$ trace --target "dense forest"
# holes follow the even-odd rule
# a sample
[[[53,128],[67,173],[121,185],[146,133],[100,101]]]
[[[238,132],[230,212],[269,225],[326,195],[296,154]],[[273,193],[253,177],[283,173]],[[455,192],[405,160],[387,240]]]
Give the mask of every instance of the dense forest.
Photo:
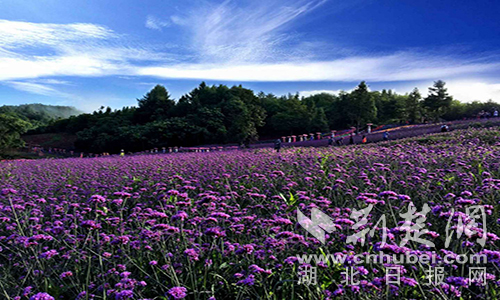
[[[500,105],[492,101],[484,102],[461,103],[448,94],[444,81],[436,81],[424,97],[417,88],[405,95],[397,94],[390,90],[370,91],[366,83],[362,81],[352,92],[342,92],[337,95],[329,94],[318,94],[307,97],[291,94],[280,96],[263,93],[255,94],[252,90],[237,86],[229,87],[225,85],[209,86],[203,82],[193,90],[176,101],[172,99],[165,87],[158,85],[138,101],[138,107],[126,107],[116,110],[104,107],[93,113],[79,115],[57,120],[53,119],[48,124],[32,129],[29,133],[67,133],[77,135],[76,149],[95,153],[106,152],[115,153],[123,149],[130,151],[140,151],[156,147],[173,146],[187,146],[213,144],[243,143],[247,144],[258,140],[275,138],[284,135],[299,134],[337,129],[343,129],[353,126],[363,129],[368,121],[377,125],[396,123],[418,123],[441,120],[451,120],[474,117],[483,111],[491,113],[495,110],[500,109]]]

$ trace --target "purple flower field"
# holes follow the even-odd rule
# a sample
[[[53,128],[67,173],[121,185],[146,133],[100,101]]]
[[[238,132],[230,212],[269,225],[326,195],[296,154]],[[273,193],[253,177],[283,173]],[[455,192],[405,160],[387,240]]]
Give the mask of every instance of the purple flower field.
[[[245,151],[190,153],[85,159],[38,160],[0,163],[0,299],[350,299],[405,298],[410,299],[497,298],[500,281],[499,221],[500,181],[500,129],[470,129],[384,143],[330,148],[285,148],[278,154],[270,149],[253,149]],[[323,244],[298,223],[297,209],[309,216],[315,207],[331,217],[334,225]],[[427,264],[410,264],[387,260],[379,263],[357,263],[354,255],[380,254],[428,254],[436,260]],[[299,269],[305,265],[297,255],[332,255],[343,258],[343,263],[327,261],[314,264],[317,269],[317,285],[299,284]],[[445,260],[444,255],[454,257],[474,254],[487,256],[485,280],[468,277],[472,264]],[[438,283],[427,284],[426,271],[437,266],[444,269],[444,279]],[[466,213],[471,206],[482,206],[487,220],[472,220]],[[400,270],[400,284],[391,284],[385,272],[390,268]],[[359,225],[355,212],[372,205],[365,224]],[[418,232],[417,223],[426,227],[419,238],[434,245],[408,240],[408,235]],[[418,218],[405,224],[403,216],[414,204]],[[356,270],[356,284],[346,283],[346,269]],[[446,241],[449,230],[462,234]],[[353,239],[373,230],[366,238]],[[385,215],[386,224],[376,223]]]

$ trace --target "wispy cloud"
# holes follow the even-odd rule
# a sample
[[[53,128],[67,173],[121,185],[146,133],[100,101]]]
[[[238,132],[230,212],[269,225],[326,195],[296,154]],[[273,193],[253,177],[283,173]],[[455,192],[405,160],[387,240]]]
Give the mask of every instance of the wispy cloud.
[[[80,76],[89,77],[93,76],[126,75],[134,72],[130,71],[139,63],[143,66],[153,62],[167,63],[171,58],[171,56],[148,46],[136,45],[130,42],[123,36],[103,26],[92,24],[56,24],[19,22],[0,20],[0,81],[28,79],[59,76]]]
[[[306,91],[300,91],[299,94],[300,96],[307,97],[314,95],[321,94],[328,94],[337,95],[343,90],[310,90]]]
[[[11,21],[4,20],[0,20],[0,47],[7,49],[16,49],[20,47],[30,46],[51,45],[58,45],[70,42],[80,42],[88,40],[103,39],[108,39],[115,36],[113,32],[105,27],[92,24],[81,23],[69,24],[32,23],[28,22]]]
[[[68,98],[72,97],[71,95],[60,91],[52,87],[45,84],[31,82],[11,81],[4,82],[6,85],[21,91],[23,91],[35,94],[46,96],[59,97]]]
[[[174,23],[187,29],[191,37],[192,47],[203,61],[218,62],[248,62],[290,57],[292,50],[281,47],[284,43],[293,41],[294,35],[282,31],[299,17],[311,12],[326,2],[325,0],[317,1],[295,1],[294,3],[274,0],[264,1],[257,0],[246,6],[239,6],[231,1],[225,1],[220,4],[209,4],[194,9],[184,16],[175,15],[170,18]]]
[[[155,17],[156,16],[149,15],[146,20],[145,26],[150,29],[157,30],[161,31],[163,27],[168,27],[170,26],[170,22],[161,20]]]
[[[442,57],[426,56],[421,54],[417,55],[410,53],[400,53],[392,55],[369,57],[354,57],[330,61],[312,62],[269,63],[225,65],[203,64],[178,65],[159,67],[146,67],[137,70],[137,74],[169,78],[209,79],[231,81],[340,81],[344,82],[365,80],[374,82],[383,81],[401,81],[449,78],[492,71],[500,67],[500,62],[473,62],[461,60],[455,60],[451,57]]]
[[[58,85],[72,85],[72,83],[68,81],[55,79],[36,79],[38,80],[34,80],[31,82],[43,84]]]

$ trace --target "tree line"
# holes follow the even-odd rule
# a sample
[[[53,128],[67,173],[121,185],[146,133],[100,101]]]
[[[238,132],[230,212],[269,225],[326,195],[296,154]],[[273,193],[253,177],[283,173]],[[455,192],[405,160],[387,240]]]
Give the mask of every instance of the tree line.
[[[449,94],[443,81],[436,81],[426,96],[422,96],[418,88],[404,95],[398,94],[390,90],[370,91],[364,80],[352,92],[341,92],[337,95],[325,93],[304,97],[294,94],[279,96],[262,92],[255,94],[252,90],[239,86],[214,85],[209,87],[204,82],[175,102],[163,85],[157,85],[139,100],[137,107],[126,107],[116,110],[104,106],[95,112],[52,121],[49,125],[39,127],[29,133],[64,133],[77,134],[76,149],[94,153],[107,152],[116,153],[123,149],[127,151],[140,151],[157,147],[188,146],[231,143],[248,144],[258,140],[276,138],[280,136],[347,128],[353,126],[362,129],[368,121],[377,125],[396,123],[420,123],[428,121],[461,119],[467,117],[473,117],[483,110],[490,111],[500,109],[500,105],[491,101],[483,103],[479,102],[465,103],[456,100]]]

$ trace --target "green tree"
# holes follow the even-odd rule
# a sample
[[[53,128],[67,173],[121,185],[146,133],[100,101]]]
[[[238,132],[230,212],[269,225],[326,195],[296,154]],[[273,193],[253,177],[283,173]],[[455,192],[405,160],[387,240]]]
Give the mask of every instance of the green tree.
[[[241,86],[234,86],[229,89],[225,85],[221,85],[215,88],[217,101],[211,101],[211,105],[219,108],[224,117],[224,125],[227,130],[227,141],[247,144],[258,139],[258,128],[263,126],[265,117],[265,113],[260,104],[259,98],[254,94],[252,90],[246,89]]]
[[[280,135],[282,134],[286,135],[307,133],[310,122],[310,113],[307,106],[301,102],[298,95],[292,95],[290,94],[279,98],[281,110],[271,118],[270,122],[276,133]]]
[[[329,130],[329,127],[327,118],[325,112],[323,108],[314,108],[314,109],[311,115],[311,119],[309,128],[310,130],[309,131],[315,132],[320,131],[318,132],[323,132]]]
[[[405,104],[405,111],[407,119],[412,123],[414,123],[420,121],[422,116],[422,98],[418,88],[414,88],[412,92],[410,93],[406,99]]]
[[[138,104],[139,106],[135,112],[134,118],[135,122],[142,124],[149,122],[169,118],[171,110],[175,105],[175,101],[171,99],[169,94],[165,87],[161,85],[157,85],[141,99],[138,99]]]
[[[349,97],[344,98],[343,104],[344,104],[343,110],[352,125],[355,125],[358,129],[366,122],[374,121],[376,117],[377,113],[377,108],[375,102],[371,93],[369,92],[368,87],[364,81],[362,81],[355,90],[350,93]]]
[[[457,100],[453,100],[449,108],[445,114],[442,117],[447,120],[453,120],[462,119],[462,118],[467,116],[467,111],[468,105],[464,104]]]
[[[23,147],[24,143],[21,138],[21,134],[23,134],[30,127],[30,123],[19,118],[13,115],[2,113],[0,115],[0,155],[10,148]]]
[[[435,81],[433,86],[429,88],[429,94],[424,100],[423,104],[427,111],[429,115],[432,119],[437,120],[445,114],[446,114],[450,107],[452,103],[453,99],[448,93],[445,87],[445,82],[441,80],[437,80],[439,81]]]
[[[316,123],[314,114],[320,114],[316,117],[320,117],[319,126],[320,127],[325,129],[320,129],[321,131],[326,130],[329,128],[337,128],[342,121],[341,118],[341,112],[339,106],[339,97],[331,94],[325,93],[320,93],[303,98],[302,100],[312,112],[313,116],[311,122],[311,126],[315,121]],[[327,126],[324,126],[322,118],[322,112],[318,112],[314,111],[314,108],[324,111],[324,117],[327,122]]]

